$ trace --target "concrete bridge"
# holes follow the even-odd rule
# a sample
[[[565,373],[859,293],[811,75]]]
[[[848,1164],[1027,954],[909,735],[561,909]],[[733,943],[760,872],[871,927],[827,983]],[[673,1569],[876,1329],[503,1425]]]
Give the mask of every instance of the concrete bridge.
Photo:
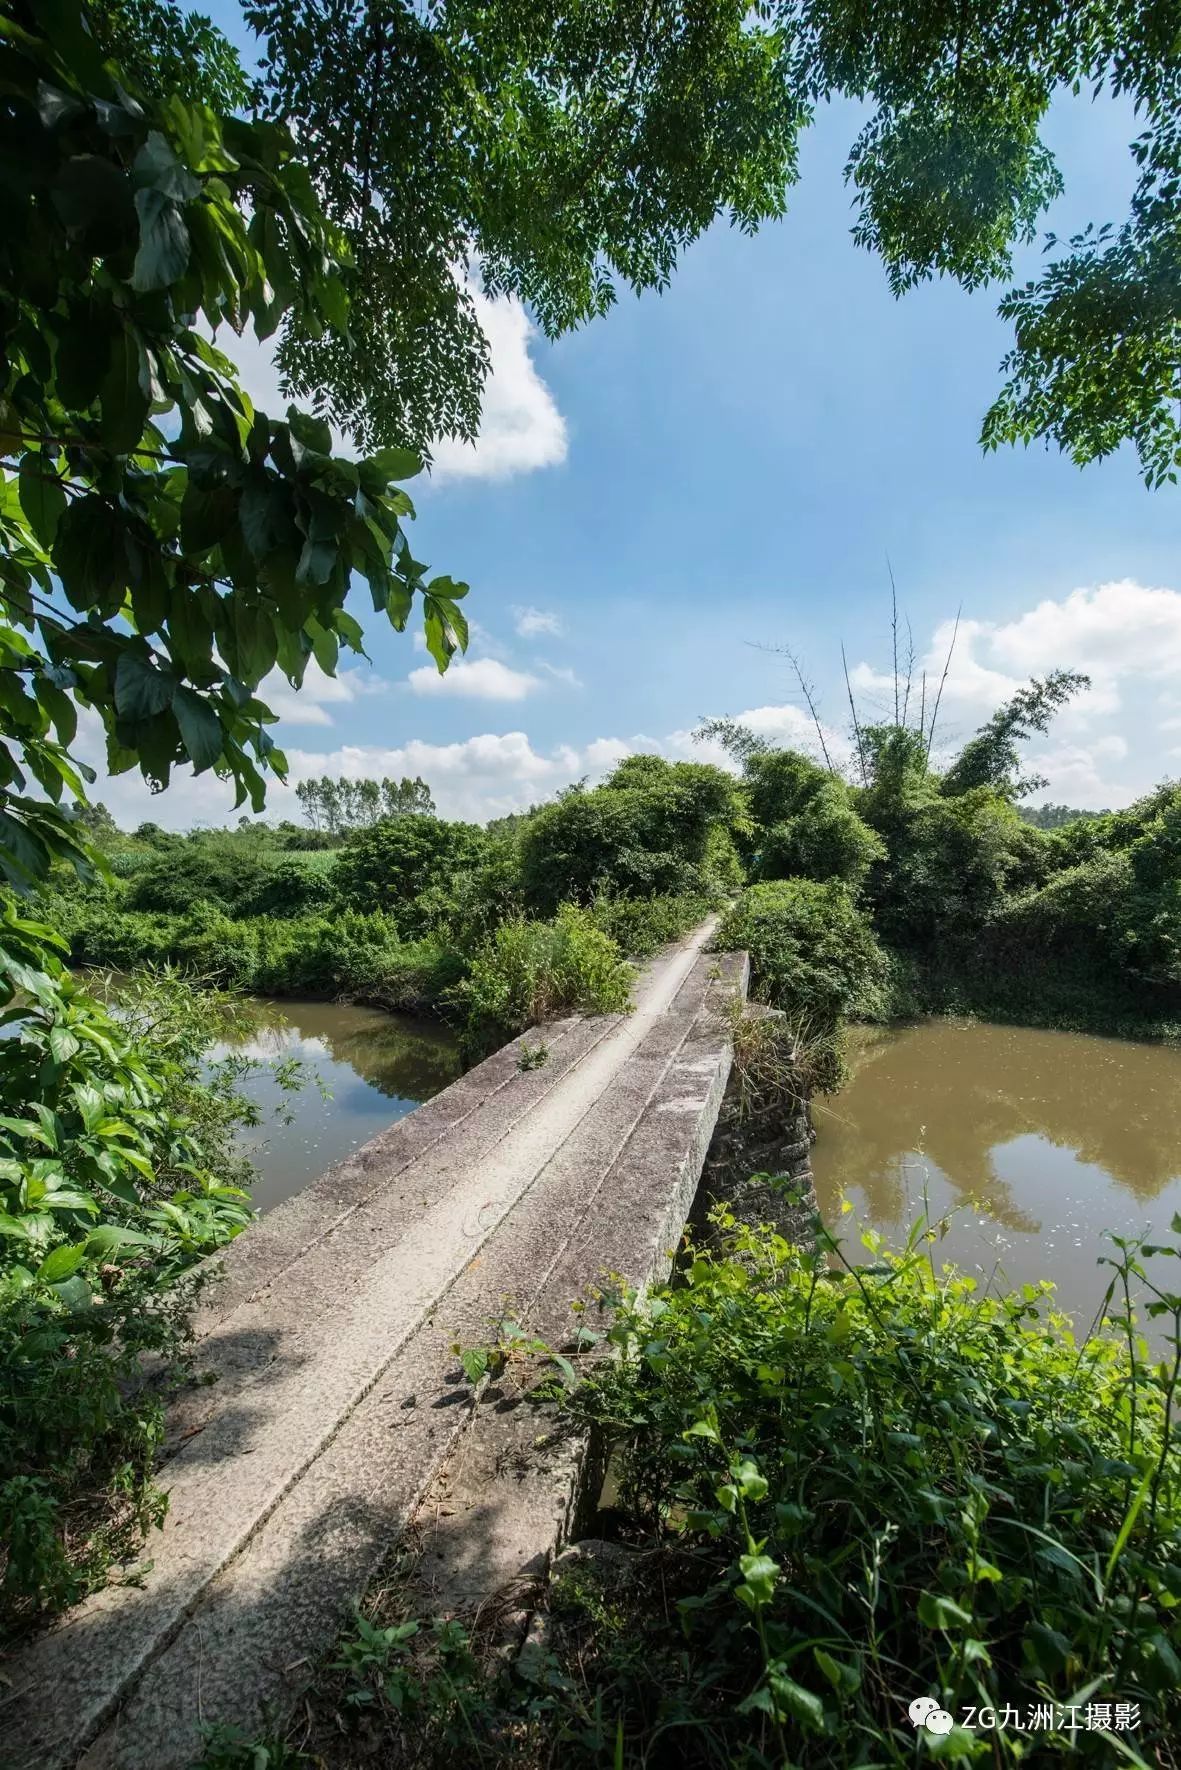
[[[575,1442],[539,1447],[536,1409],[476,1402],[458,1370],[454,1344],[486,1345],[506,1314],[557,1347],[572,1337],[571,1303],[609,1272],[639,1286],[666,1276],[696,1189],[731,1065],[723,1000],[746,988],[746,959],[705,954],[709,923],[639,974],[631,1015],[558,1021],[515,1041],[250,1228],[223,1256],[224,1277],[205,1292],[198,1310],[197,1383],[172,1406],[163,1483],[170,1493],[167,1521],[144,1548],[151,1567],[135,1585],[111,1586],[85,1601],[6,1669],[12,1686],[0,1695],[0,1762],[24,1770],[183,1770],[201,1756],[203,1724],[232,1723],[257,1736],[270,1714],[287,1712],[377,1565],[409,1531],[421,1553],[415,1582],[428,1613],[456,1613],[517,1590],[519,1606],[567,1528],[583,1448]],[[540,1068],[520,1068],[521,1046],[545,1041],[549,1057]]]

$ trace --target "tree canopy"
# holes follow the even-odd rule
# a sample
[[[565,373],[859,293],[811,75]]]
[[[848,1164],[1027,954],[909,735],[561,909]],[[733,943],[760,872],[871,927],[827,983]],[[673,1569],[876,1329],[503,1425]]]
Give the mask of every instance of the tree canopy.
[[[1150,484],[1174,475],[1181,443],[1178,419],[1176,178],[1181,167],[1181,45],[1173,6],[1115,0],[885,0],[704,0],[690,9],[668,0],[520,0],[257,0],[245,13],[266,44],[260,96],[266,114],[291,122],[322,200],[361,268],[349,332],[320,345],[297,312],[287,318],[281,355],[294,387],[367,439],[428,442],[447,429],[470,435],[487,362],[471,291],[455,274],[465,264],[490,292],[520,295],[550,336],[608,309],[619,287],[663,288],[682,249],[722,213],[746,231],[784,213],[797,172],[797,138],[823,102],[843,95],[868,113],[848,157],[856,242],[880,256],[895,293],[944,274],[971,289],[1012,277],[1014,247],[1035,241],[1041,216],[1064,182],[1040,131],[1054,94],[1067,90],[1122,95],[1136,107],[1138,187],[1127,219],[1105,217],[1055,251],[1046,272],[1005,296],[1000,310],[1016,326],[1005,386],[983,425],[986,446],[1045,437],[1085,463],[1131,439]]]
[[[208,339],[223,322],[269,335],[287,312],[321,335],[348,328],[347,246],[321,209],[288,132],[279,122],[222,116],[200,99],[155,96],[103,56],[87,13],[68,0],[51,9],[21,6],[0,17],[4,70],[0,162],[6,220],[0,250],[0,460],[0,868],[17,885],[43,875],[53,854],[84,858],[74,824],[25,791],[30,774],[56,805],[65,788],[82,797],[81,772],[68,758],[80,703],[100,715],[113,774],[137,765],[154,787],[164,787],[178,761],[226,773],[260,810],[264,768],[284,769],[257,686],[276,665],[298,686],[310,657],[331,674],[341,646],[362,650],[361,626],[345,605],[354,571],[367,579],[375,609],[401,629],[421,592],[427,643],[441,669],[466,638],[461,583],[426,578],[402,531],[411,501],[395,484],[421,468],[412,450],[388,447],[356,463],[334,457],[328,425],[291,407],[282,421],[255,410],[230,362]]]
[[[225,773],[257,810],[267,768],[283,769],[259,685],[275,666],[298,686],[310,657],[331,673],[341,646],[361,650],[362,628],[346,602],[354,576],[367,579],[375,612],[402,628],[420,594],[428,645],[441,669],[466,639],[461,582],[427,575],[403,532],[413,506],[402,487],[440,434],[473,435],[488,361],[473,290],[520,296],[550,335],[608,310],[619,288],[663,288],[682,250],[722,213],[748,232],[783,212],[797,171],[797,139],[819,104],[839,94],[860,100],[867,118],[849,156],[857,241],[880,255],[896,292],[940,274],[972,287],[1006,276],[1062,181],[1038,132],[1055,91],[1114,91],[1137,106],[1139,182],[1129,219],[1089,230],[1001,305],[1017,326],[1007,383],[984,425],[986,444],[1048,437],[1084,462],[1132,440],[1150,484],[1174,476],[1181,449],[1177,416],[1179,91],[1181,44],[1170,8],[1113,0],[884,0],[706,1],[690,9],[659,0],[383,0],[260,0],[245,11],[265,50],[255,77],[212,25],[166,0],[6,0],[0,12],[0,181],[6,208],[0,261],[0,661],[0,868],[18,885],[42,874],[54,854],[84,858],[75,827],[26,790],[81,795],[83,772],[68,758],[80,704],[99,716],[113,773],[136,766],[159,788],[179,761]],[[221,343],[248,327],[275,344],[295,405],[281,419],[255,410]],[[350,434],[364,459],[334,455],[330,419]]]

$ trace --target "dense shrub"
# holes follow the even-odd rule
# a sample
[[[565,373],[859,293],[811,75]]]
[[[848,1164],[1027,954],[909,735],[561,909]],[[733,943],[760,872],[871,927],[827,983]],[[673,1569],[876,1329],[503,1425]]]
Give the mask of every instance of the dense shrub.
[[[696,928],[717,906],[717,898],[700,895],[686,894],[639,898],[601,897],[589,907],[592,921],[615,941],[621,952],[633,958],[644,958]]]
[[[256,845],[239,842],[228,836],[220,840],[192,838],[170,849],[150,865],[133,870],[128,885],[126,901],[129,910],[182,915],[198,901],[205,901],[226,912],[232,912],[252,897],[271,868],[270,856]]]
[[[751,877],[757,880],[772,880],[798,876],[816,880],[837,879],[855,887],[861,884],[873,864],[882,860],[886,851],[880,839],[851,808],[843,785],[830,780],[821,791],[811,796],[799,812],[759,832],[759,848],[752,858]]]
[[[710,840],[716,831],[729,831],[740,819],[740,807],[733,779],[722,770],[705,764],[669,763],[651,755],[626,758],[603,787],[590,791],[572,791],[534,815],[522,829],[520,840],[522,880],[528,906],[550,914],[565,900],[586,904],[602,893],[635,896],[705,892],[733,881],[733,857],[730,845]]]
[[[790,750],[761,750],[752,754],[745,763],[744,783],[751,821],[757,830],[765,830],[794,816],[814,797],[824,792],[828,786],[843,787],[831,773],[799,752]]]
[[[753,993],[757,999],[780,1008],[816,1033],[822,1033],[846,1016],[879,1016],[889,967],[867,916],[857,906],[847,886],[838,881],[818,882],[799,879],[752,885],[720,924],[712,945],[718,951],[745,950],[750,955]]]
[[[572,1408],[613,1441],[619,1506],[643,1555],[605,1564],[599,1581],[557,1596],[551,1646],[568,1641],[561,1668],[580,1679],[581,1711],[624,1719],[583,1756],[572,1742],[566,1762],[638,1761],[677,1721],[683,1763],[846,1765],[916,1761],[909,1700],[931,1694],[959,1721],[964,1709],[1079,1705],[1080,1721],[1028,1734],[959,1728],[925,1755],[993,1763],[1005,1738],[1046,1757],[1112,1763],[1112,1745],[1081,1722],[1089,1698],[1140,1705],[1134,1746],[1145,1762],[1167,1761],[1181,1720],[1181,1676],[1175,1633],[1181,1515],[1181,1451],[1168,1412],[1171,1360],[1152,1364],[1127,1323],[1079,1349],[1044,1285],[997,1297],[949,1271],[935,1277],[923,1238],[896,1257],[874,1239],[872,1267],[835,1270],[823,1237],[815,1256],[801,1256],[767,1233],[735,1235],[723,1257],[698,1253],[676,1285],[625,1305],[610,1333],[623,1357],[599,1363]],[[1181,1297],[1164,1310],[1176,1336]]]
[[[537,1352],[543,1371],[564,1370],[567,1419],[612,1446],[613,1502],[558,1564],[537,1602],[541,1621],[521,1654],[506,1659],[496,1633],[414,1616],[403,1580],[379,1579],[319,1673],[289,1741],[223,1743],[203,1761],[209,1770],[333,1762],[351,1733],[361,1756],[437,1770],[465,1761],[592,1770],[627,1764],[718,1770],[958,1763],[1171,1764],[1181,1709],[1175,1626],[1181,1534],[1181,1456],[1170,1412],[1171,1359],[1153,1365],[1121,1319],[1079,1348],[1044,1285],[1000,1297],[930,1260],[937,1226],[918,1225],[901,1255],[871,1240],[872,1264],[852,1269],[824,1231],[813,1255],[723,1221],[720,1250],[692,1249],[674,1283],[579,1317],[604,1329],[615,1358],[592,1353],[579,1385],[570,1356]],[[477,1369],[506,1354],[520,1385],[528,1336],[518,1328],[477,1353]],[[944,1706],[955,1725],[946,1733],[917,1732],[908,1711],[917,1696]],[[1133,1249],[1113,1275],[1115,1291],[1141,1281]],[[1176,1337],[1181,1297],[1164,1308]]]
[[[64,972],[46,929],[7,914],[0,932],[0,1000],[9,1029],[0,1066],[0,1637],[102,1582],[108,1565],[160,1511],[151,1473],[160,1408],[133,1380],[143,1351],[177,1355],[184,1341],[186,1295],[169,1284],[191,1260],[222,1245],[249,1220],[245,1165],[235,1152],[232,1132],[255,1115],[234,1090],[235,1070],[206,1066],[202,1059],[221,1025],[221,1004],[166,977],[139,982],[115,1016]]]
[[[879,934],[888,941],[922,944],[983,925],[998,909],[1010,887],[1038,876],[1038,857],[1047,838],[1023,823],[1008,802],[988,788],[979,788],[956,798],[943,798],[931,791],[907,795],[892,803],[873,797],[867,811],[885,845],[885,855],[873,865],[865,890]]]
[[[243,891],[236,901],[235,914],[239,917],[274,916],[291,917],[326,908],[337,896],[332,866],[315,865],[322,857],[317,855],[306,859],[283,858],[261,870],[251,887]]]
[[[420,926],[468,953],[483,943],[502,921],[525,913],[520,867],[519,836],[513,828],[487,833],[478,861],[429,886],[415,902],[415,920]]]
[[[628,1006],[632,974],[613,939],[594,924],[590,912],[565,904],[552,922],[517,919],[503,923],[472,961],[468,977],[450,994],[451,1007],[463,1015],[465,1043],[473,1056],[493,1049],[530,1026],[565,1012],[595,1013],[624,1012]]]
[[[410,936],[425,932],[426,921],[415,900],[433,888],[452,886],[458,873],[475,868],[485,852],[486,839],[482,830],[471,824],[444,821],[428,815],[409,815],[381,820],[351,835],[340,852],[332,878],[342,901],[361,911],[383,910],[394,916],[403,935]]]
[[[1041,977],[1056,971],[1089,971],[1098,985],[1138,987],[1181,1004],[1181,870],[1173,850],[1181,823],[1181,817],[1163,817],[1138,841],[1119,850],[1101,849],[1091,858],[1056,874],[1038,890],[1006,900],[977,944],[988,965]]]

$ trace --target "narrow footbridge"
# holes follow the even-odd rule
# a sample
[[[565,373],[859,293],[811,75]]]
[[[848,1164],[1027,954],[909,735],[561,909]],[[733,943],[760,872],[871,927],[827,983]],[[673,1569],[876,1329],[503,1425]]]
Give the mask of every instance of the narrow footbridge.
[[[640,1286],[666,1275],[696,1190],[731,1064],[724,1000],[746,989],[745,958],[707,955],[708,925],[649,964],[638,978],[631,1015],[561,1020],[515,1041],[258,1222],[230,1247],[198,1307],[195,1369],[204,1376],[172,1405],[163,1485],[170,1494],[166,1522],[144,1549],[152,1562],[139,1580],[96,1593],[7,1667],[8,1690],[0,1689],[0,1764],[23,1770],[183,1770],[201,1756],[203,1726],[232,1723],[257,1736],[269,1715],[287,1712],[375,1568],[402,1540],[418,1548],[416,1586],[435,1613],[460,1611],[529,1587],[568,1528],[581,1449],[568,1443],[540,1449],[536,1409],[474,1401],[458,1372],[454,1344],[483,1345],[506,1314],[556,1347],[571,1338],[571,1304],[610,1272]],[[521,1047],[545,1042],[549,1056],[540,1068],[520,1068]]]

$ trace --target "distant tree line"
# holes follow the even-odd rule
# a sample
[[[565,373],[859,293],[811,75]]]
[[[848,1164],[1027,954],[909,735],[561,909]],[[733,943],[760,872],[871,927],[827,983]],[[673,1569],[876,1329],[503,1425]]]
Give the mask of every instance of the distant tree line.
[[[1018,813],[1022,820],[1034,827],[1045,830],[1059,829],[1073,822],[1104,817],[1111,815],[1109,808],[1099,811],[1072,808],[1062,804],[1049,803],[1038,807],[1018,806]]]
[[[297,784],[296,794],[306,819],[314,830],[338,836],[373,824],[381,819],[417,815],[434,816],[436,809],[429,787],[420,777],[403,777],[399,782],[387,777],[380,780],[325,777],[307,780]]]

